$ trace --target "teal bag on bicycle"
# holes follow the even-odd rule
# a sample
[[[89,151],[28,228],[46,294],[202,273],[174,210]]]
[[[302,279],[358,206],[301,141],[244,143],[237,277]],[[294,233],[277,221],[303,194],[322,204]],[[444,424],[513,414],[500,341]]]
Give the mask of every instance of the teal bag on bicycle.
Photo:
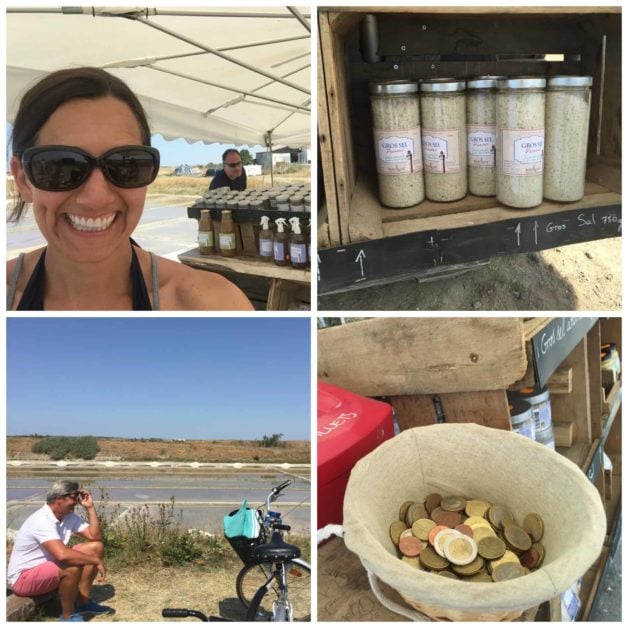
[[[245,498],[239,510],[232,514],[224,516],[223,524],[225,537],[230,538],[241,536],[251,539],[257,538],[260,533],[260,525],[257,510],[247,508],[247,501]]]

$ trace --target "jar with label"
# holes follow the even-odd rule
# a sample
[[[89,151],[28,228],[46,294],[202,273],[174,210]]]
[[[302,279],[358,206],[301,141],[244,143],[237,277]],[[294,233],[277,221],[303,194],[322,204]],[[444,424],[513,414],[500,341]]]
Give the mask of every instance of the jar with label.
[[[264,207],[263,204],[263,200],[259,197],[251,197],[249,202],[249,206],[251,210],[257,210],[261,211]]]
[[[296,194],[291,196],[289,200],[290,206],[290,210],[294,212],[305,212],[304,203],[304,197],[300,194]]]
[[[469,193],[479,196],[495,196],[496,192],[495,174],[496,168],[496,79],[501,77],[484,76],[486,77],[476,77],[467,81],[466,107],[467,139],[468,178]]]
[[[535,441],[535,426],[531,404],[521,399],[513,399],[509,401],[509,408],[512,427],[512,431],[517,433],[530,439]]]
[[[531,405],[535,423],[535,432],[541,432],[552,426],[552,420],[550,394],[547,386],[540,387],[536,386],[533,387],[526,387],[514,392],[509,392],[509,399],[518,399],[526,401]]]
[[[309,194],[304,197],[304,210],[307,214],[311,212],[311,198]]]
[[[423,158],[425,173],[425,194],[427,199],[442,202],[449,202],[461,199],[467,194],[466,110],[465,101],[465,81],[453,79],[432,79],[421,82],[422,140]]]
[[[236,239],[235,226],[232,217],[232,211],[227,209],[221,212],[222,219],[221,220],[219,238],[220,252],[221,256],[232,257],[236,256]]]
[[[545,128],[545,91],[546,79],[537,77],[515,77],[497,80],[497,104],[496,108],[497,130],[497,170],[496,189],[497,199],[505,205],[517,208],[529,208],[537,206],[542,202]]]
[[[289,196],[282,194],[276,197],[276,209],[280,211],[290,211]]]
[[[267,194],[269,201],[269,208],[275,210],[273,209],[277,209],[277,200],[276,200],[280,193],[275,190],[268,190]]]
[[[215,252],[214,245],[214,233],[209,209],[205,209],[200,212],[201,214],[198,227],[198,237],[199,253],[203,256],[210,255]]]
[[[543,196],[548,199],[565,202],[580,200],[584,195],[585,178],[590,109],[590,90],[592,83],[592,76],[555,76],[547,79],[545,122],[545,139]]]
[[[379,197],[382,204],[392,208],[404,208],[416,205],[425,199],[421,145],[421,136],[420,107],[418,95],[418,85],[416,81],[401,80],[371,83],[370,88],[375,158],[378,178]]]
[[[250,203],[248,199],[240,197],[238,200],[237,206],[239,210],[242,210],[249,209],[250,205]]]

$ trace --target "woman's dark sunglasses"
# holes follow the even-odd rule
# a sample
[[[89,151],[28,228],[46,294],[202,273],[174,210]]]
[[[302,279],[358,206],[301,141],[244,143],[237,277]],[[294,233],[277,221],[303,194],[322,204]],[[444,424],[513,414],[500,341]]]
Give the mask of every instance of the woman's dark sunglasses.
[[[146,146],[123,146],[114,148],[96,158],[77,147],[55,145],[53,146],[37,146],[28,148],[21,154],[21,163],[28,179],[35,188],[47,191],[68,191],[80,187],[89,177],[95,166],[99,166],[107,180],[118,187],[130,189],[144,187],[153,182],[159,171],[160,157],[157,149]]]

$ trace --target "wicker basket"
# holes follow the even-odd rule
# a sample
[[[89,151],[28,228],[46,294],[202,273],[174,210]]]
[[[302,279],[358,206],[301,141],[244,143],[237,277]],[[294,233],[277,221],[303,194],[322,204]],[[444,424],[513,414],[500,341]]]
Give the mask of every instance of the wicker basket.
[[[257,562],[251,559],[251,553],[256,546],[266,543],[267,541],[266,535],[263,527],[260,527],[260,533],[257,538],[249,538],[244,536],[228,537],[225,534],[225,537],[238,556],[245,565]],[[235,510],[229,513],[231,516],[237,513],[239,510]],[[261,520],[261,514],[258,510],[258,515]]]
[[[606,531],[605,512],[597,491],[577,466],[552,450],[515,433],[469,424],[442,424],[411,429],[384,443],[357,463],[352,472],[345,495],[343,523],[346,547],[358,555],[367,570],[399,593],[411,607],[433,619],[457,621],[502,621],[515,619],[526,610],[560,594],[571,586],[599,556]],[[417,570],[399,560],[388,531],[390,523],[396,519],[400,503],[409,499],[421,501],[431,492],[479,498],[508,506],[519,521],[529,512],[539,512],[545,523],[544,545],[546,553],[543,565],[526,577],[498,583],[470,583],[442,578]]]

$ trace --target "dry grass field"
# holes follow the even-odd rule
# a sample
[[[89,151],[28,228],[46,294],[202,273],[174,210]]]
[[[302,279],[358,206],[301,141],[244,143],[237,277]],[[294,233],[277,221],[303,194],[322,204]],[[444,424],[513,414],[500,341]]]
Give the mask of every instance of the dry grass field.
[[[258,445],[256,441],[229,441],[189,440],[181,441],[104,438],[97,438],[101,450],[96,460],[129,461],[223,462],[310,463],[310,441],[285,441],[281,447],[263,447]],[[32,446],[36,438],[28,436],[8,436],[7,441],[7,460],[38,460],[48,459],[45,455],[32,453]]]

